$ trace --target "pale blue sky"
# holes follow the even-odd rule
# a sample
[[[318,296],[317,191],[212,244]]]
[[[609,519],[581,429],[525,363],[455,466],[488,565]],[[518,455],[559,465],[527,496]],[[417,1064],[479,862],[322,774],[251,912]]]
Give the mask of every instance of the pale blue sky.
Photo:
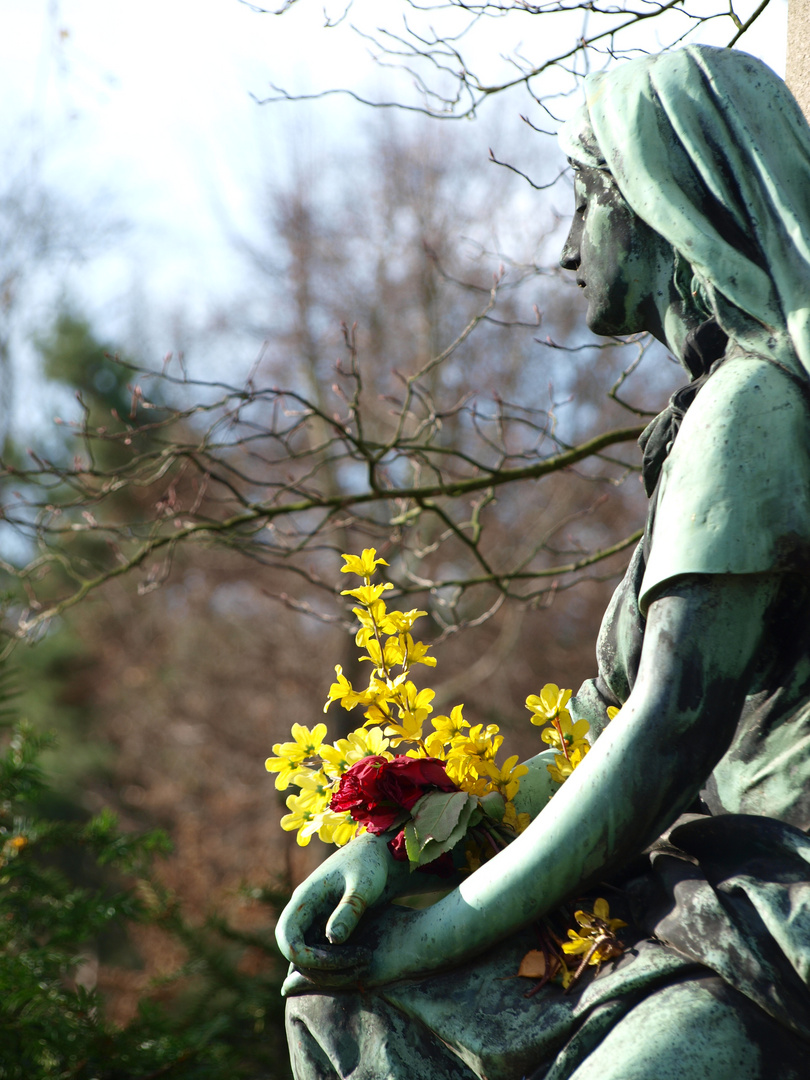
[[[76,284],[101,310],[137,279],[145,300],[165,302],[175,296],[201,311],[211,296],[226,291],[239,269],[222,232],[217,206],[224,207],[237,224],[249,230],[255,187],[274,168],[283,174],[289,155],[328,156],[329,138],[346,141],[360,115],[344,97],[306,108],[288,105],[257,107],[249,93],[264,94],[271,80],[300,91],[343,84],[372,94],[381,77],[367,56],[367,45],[352,34],[348,22],[328,33],[323,31],[323,0],[302,0],[282,18],[256,14],[236,0],[0,0],[0,119],[6,134],[0,155],[12,141],[18,156],[41,151],[41,172],[48,181],[82,203],[106,194],[98,205],[133,222],[115,257],[75,271]],[[744,44],[783,73],[786,0],[774,0],[774,5]],[[490,57],[514,47],[514,21],[487,20],[480,48]],[[393,0],[357,0],[349,16],[365,26],[374,26],[384,12],[393,18],[401,7]],[[342,10],[344,0],[326,0],[332,15]],[[755,0],[746,0],[737,6],[743,16]],[[728,38],[727,25],[716,27],[720,41]]]

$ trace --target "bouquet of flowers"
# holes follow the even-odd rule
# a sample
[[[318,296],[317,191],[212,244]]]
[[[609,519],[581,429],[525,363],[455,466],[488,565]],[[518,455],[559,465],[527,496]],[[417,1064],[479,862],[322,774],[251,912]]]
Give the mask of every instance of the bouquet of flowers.
[[[336,700],[346,710],[363,707],[365,723],[343,739],[328,744],[326,724],[292,726],[293,741],[276,744],[265,768],[276,774],[276,787],[282,791],[292,785],[300,789],[285,800],[289,812],[280,821],[284,830],[296,830],[298,843],[305,846],[314,834],[324,841],[343,845],[360,832],[392,833],[388,846],[396,859],[408,861],[412,869],[425,867],[440,873],[454,869],[451,852],[462,840],[469,870],[502,848],[529,824],[529,814],[518,814],[513,801],[527,768],[515,755],[496,763],[504,739],[496,724],[471,726],[463,715],[463,704],[456,705],[448,715],[432,715],[434,690],[417,687],[412,678],[415,666],[436,667],[426,645],[414,638],[411,630],[425,611],[389,611],[382,596],[394,586],[387,582],[371,584],[378,567],[389,565],[370,548],[357,555],[343,555],[342,572],[359,576],[363,584],[342,592],[358,602],[353,611],[359,622],[355,640],[371,670],[367,687],[356,690],[337,664],[324,711]],[[572,722],[566,706],[572,692],[550,684],[526,700],[533,724],[546,726],[540,738],[558,752],[548,770],[557,784],[564,781],[588,753],[587,721]]]

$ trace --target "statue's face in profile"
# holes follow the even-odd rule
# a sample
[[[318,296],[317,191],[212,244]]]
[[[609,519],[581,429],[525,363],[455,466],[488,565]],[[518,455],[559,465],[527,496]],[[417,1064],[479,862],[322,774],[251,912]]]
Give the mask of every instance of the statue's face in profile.
[[[662,333],[662,313],[669,297],[673,273],[673,256],[671,246],[635,214],[624,199],[610,173],[605,170],[575,166],[575,208],[574,219],[560,259],[563,268],[576,272],[576,280],[588,301],[587,324],[593,332],[605,335],[628,334],[646,330],[660,337]]]

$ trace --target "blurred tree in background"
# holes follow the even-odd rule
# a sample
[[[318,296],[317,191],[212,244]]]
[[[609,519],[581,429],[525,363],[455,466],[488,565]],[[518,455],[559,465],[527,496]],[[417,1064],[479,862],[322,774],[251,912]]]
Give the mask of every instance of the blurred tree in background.
[[[575,289],[554,269],[563,231],[550,200],[513,169],[486,168],[462,129],[392,119],[389,112],[350,147],[258,192],[261,227],[233,237],[246,266],[240,289],[196,327],[183,318],[183,345],[160,364],[103,340],[81,307],[66,300],[34,337],[42,368],[37,407],[61,420],[6,439],[0,476],[4,643],[37,642],[13,654],[21,689],[18,711],[33,721],[10,736],[0,775],[0,1024],[0,1076],[287,1076],[272,922],[280,898],[322,856],[318,840],[302,850],[278,826],[282,805],[262,763],[293,722],[317,722],[336,662],[352,674],[351,609],[339,596],[340,553],[376,545],[405,604],[428,609],[438,658],[435,706],[462,699],[470,720],[499,723],[515,752],[534,753],[522,701],[549,680],[573,687],[590,674],[597,623],[644,518],[633,440],[682,376],[649,341],[598,341],[583,328]],[[440,87],[418,74],[419,109],[448,116],[471,114],[509,81],[474,76],[453,35],[432,39],[412,23],[415,36],[383,36],[382,60],[399,54],[436,72]],[[452,3],[459,16],[486,27],[491,16],[624,19],[632,33],[656,15],[745,23],[730,5],[624,4]],[[603,62],[624,47],[615,28],[584,33],[567,55],[536,63],[517,58],[514,81],[533,95],[532,125],[551,106],[539,82]],[[56,251],[59,215],[47,204],[10,280],[21,281],[29,261]],[[541,189],[564,165],[546,137],[534,134]],[[235,375],[248,348],[256,358],[246,378]],[[0,201],[0,241],[13,226]],[[435,7],[404,3],[415,14]]]
[[[546,120],[540,127],[557,124],[556,107],[562,99],[576,90],[577,79],[612,62],[694,41],[735,47],[755,25],[762,26],[768,7],[775,8],[777,0],[620,0],[391,0],[383,13],[373,0],[284,0],[270,5],[248,1],[254,12],[293,19],[316,8],[324,29],[336,37],[345,30],[365,41],[371,60],[387,72],[387,86],[395,88],[393,99],[364,98],[349,87],[324,87],[314,93],[298,94],[274,85],[266,102],[319,98],[342,93],[373,107],[396,107],[443,119],[473,118],[494,98],[502,107],[505,96],[516,90]]]
[[[262,761],[294,722],[319,718],[335,662],[351,671],[351,616],[336,594],[340,552],[376,543],[397,570],[401,589],[432,610],[435,636],[445,635],[436,687],[440,701],[463,693],[469,713],[503,724],[519,751],[532,753],[532,738],[522,733],[523,698],[549,678],[571,681],[588,672],[594,626],[623,559],[621,551],[576,592],[578,604],[559,603],[575,572],[528,579],[538,597],[509,605],[512,580],[464,585],[464,576],[481,577],[481,558],[534,559],[533,567],[576,563],[628,536],[642,509],[631,467],[597,458],[590,469],[548,475],[541,499],[502,495],[479,483],[474,455],[482,455],[489,478],[505,467],[529,468],[567,450],[554,428],[557,413],[586,442],[605,422],[603,395],[629,362],[618,346],[595,351],[602,362],[595,375],[588,355],[537,344],[540,334],[582,334],[554,276],[537,277],[539,237],[531,235],[507,274],[500,271],[494,210],[520,194],[519,181],[493,169],[490,184],[471,184],[471,206],[451,196],[474,170],[460,138],[448,156],[444,139],[380,134],[369,146],[366,193],[296,182],[265,194],[267,232],[242,243],[248,270],[244,294],[216,319],[223,340],[245,331],[257,343],[261,358],[246,387],[194,383],[173,357],[167,375],[147,383],[134,362],[102,340],[75,307],[57,312],[50,330],[37,335],[45,396],[57,395],[59,447],[7,446],[6,526],[16,523],[17,563],[8,561],[8,630],[26,619],[40,637],[35,648],[16,651],[23,713],[59,739],[42,761],[54,784],[33,815],[81,831],[96,814],[115,810],[125,837],[159,825],[173,838],[174,849],[149,870],[150,886],[174,898],[178,924],[144,917],[138,908],[110,908],[110,923],[129,917],[127,934],[77,932],[72,944],[88,985],[104,997],[106,1021],[142,1032],[139,1003],[156,997],[172,1033],[165,1061],[177,1060],[205,1033],[207,1052],[251,1069],[279,1036],[274,953],[246,943],[267,934],[274,912],[254,896],[273,896],[308,873],[320,843],[301,850],[279,827],[280,801]],[[471,478],[475,489],[443,503],[384,495],[390,484],[441,484]],[[370,470],[366,453],[378,454],[393,431],[400,443],[380,458],[378,491],[366,510],[351,512]],[[200,968],[192,997],[220,1018],[210,1034],[187,1019],[185,986]],[[99,879],[68,852],[65,889],[98,889]],[[321,491],[345,507],[318,515],[286,512],[290,500],[318,499]],[[223,527],[233,515],[251,515],[267,497],[284,512],[272,530],[263,515],[236,528]],[[195,525],[212,526],[225,543],[162,542]],[[135,590],[119,568],[146,546]],[[80,605],[71,602],[89,579],[98,582]],[[476,518],[490,529],[484,546],[474,535]],[[188,943],[209,942],[204,964]],[[495,273],[497,307],[488,309]],[[462,340],[441,358],[445,340]],[[532,306],[542,299],[541,329]],[[449,570],[461,584],[441,585]],[[11,594],[15,574],[26,590]],[[608,401],[621,424],[625,410]],[[512,440],[512,461],[499,441]]]
[[[279,992],[281,968],[268,935],[238,933],[220,917],[192,927],[182,916],[175,896],[150,877],[151,862],[168,844],[161,833],[122,834],[113,815],[106,811],[80,823],[51,818],[43,805],[48,793],[37,761],[44,741],[25,724],[14,724],[7,750],[0,756],[0,1076],[9,1080],[28,1080],[33,1077],[76,1078],[80,1080],[171,1075],[192,1078],[285,1076]],[[163,936],[170,947],[183,952],[160,986],[141,998],[136,1016],[123,1029],[109,1020],[96,985],[99,944],[112,934],[117,937],[124,922]],[[267,895],[271,914],[280,898]],[[135,884],[121,888],[121,875]]]

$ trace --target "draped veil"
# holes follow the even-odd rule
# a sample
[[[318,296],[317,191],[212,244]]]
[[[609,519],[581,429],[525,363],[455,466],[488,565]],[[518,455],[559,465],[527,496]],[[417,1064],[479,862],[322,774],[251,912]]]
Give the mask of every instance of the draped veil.
[[[684,433],[664,463],[656,496],[657,529],[648,558],[639,600],[643,613],[656,589],[680,575],[804,571],[810,564],[810,424],[803,408],[785,400],[791,390],[762,375],[762,367],[780,366],[810,405],[810,128],[786,85],[763,62],[737,51],[704,46],[692,46],[629,62],[608,73],[597,73],[585,80],[586,104],[564,125],[559,142],[571,159],[585,166],[609,170],[629,207],[673,246],[675,286],[704,319],[713,319],[730,339],[724,355],[744,362],[723,365],[695,398],[684,421]]]
[[[586,105],[561,129],[560,144],[569,157],[583,165],[608,169],[632,210],[668,241],[693,274],[685,283],[731,338],[750,354],[767,355],[810,379],[810,127],[784,83],[760,60],[728,49],[694,46],[631,61],[607,74],[595,73],[586,80]]]

